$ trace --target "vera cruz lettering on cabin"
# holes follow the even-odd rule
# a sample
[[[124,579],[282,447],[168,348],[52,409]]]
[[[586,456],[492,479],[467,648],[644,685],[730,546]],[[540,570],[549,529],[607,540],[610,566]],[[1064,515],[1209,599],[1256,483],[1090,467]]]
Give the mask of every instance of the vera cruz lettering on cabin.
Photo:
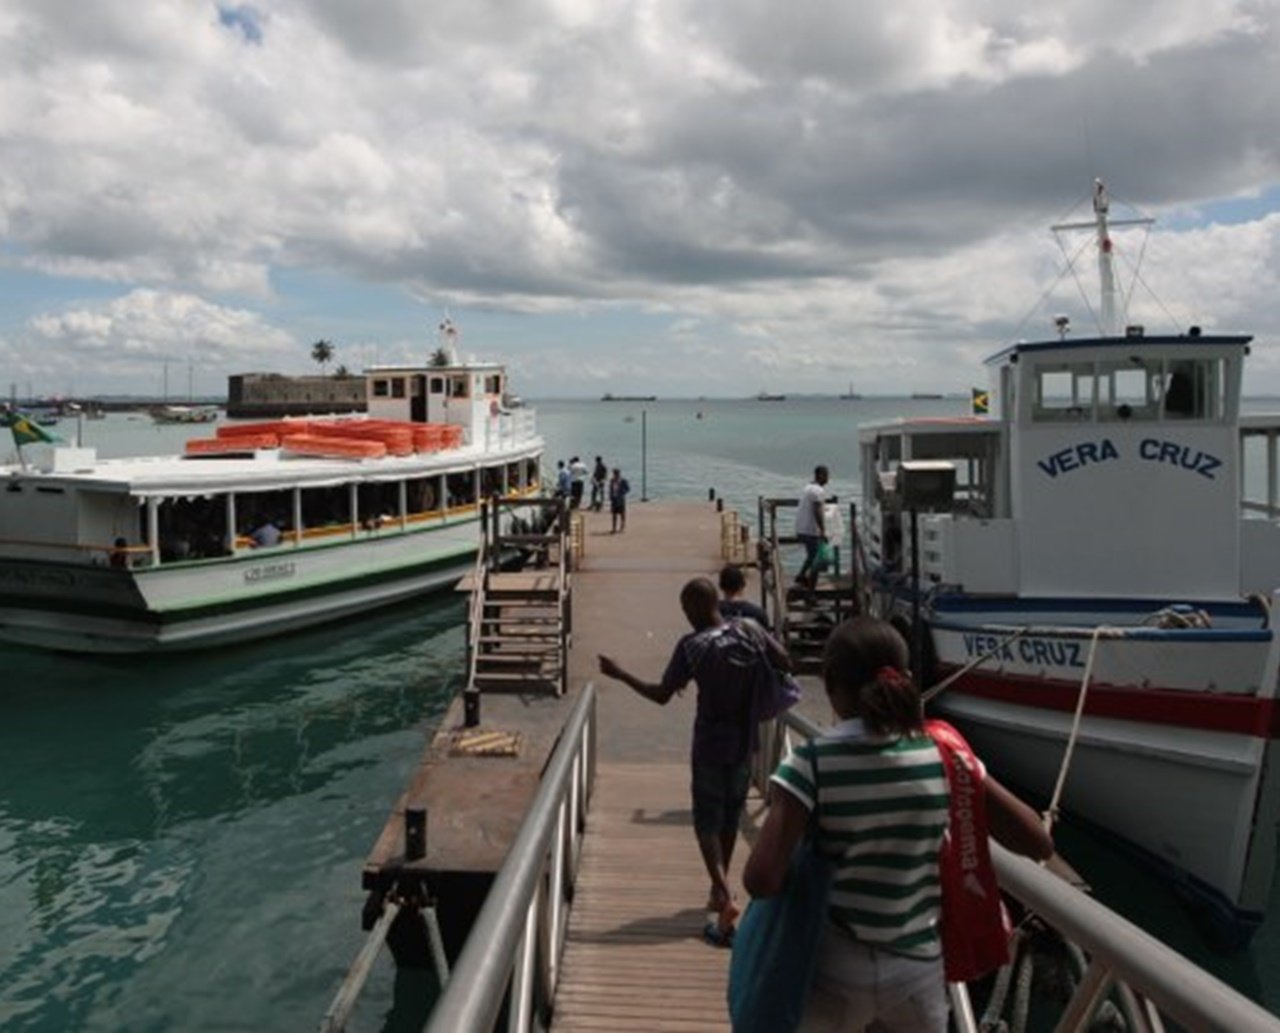
[[[1097,442],[1083,442],[1063,449],[1036,463],[1050,478],[1056,478],[1059,474],[1073,471],[1093,463],[1098,463],[1119,458],[1119,453],[1111,439],[1105,438]]]
[[[1143,461],[1169,465],[1192,472],[1211,480],[1217,480],[1217,471],[1224,465],[1221,459],[1203,451],[1176,442],[1145,437],[1138,445],[1138,458]],[[1050,478],[1081,469],[1089,465],[1122,458],[1116,445],[1108,437],[1099,441],[1083,442],[1065,448],[1037,461],[1036,465]]]

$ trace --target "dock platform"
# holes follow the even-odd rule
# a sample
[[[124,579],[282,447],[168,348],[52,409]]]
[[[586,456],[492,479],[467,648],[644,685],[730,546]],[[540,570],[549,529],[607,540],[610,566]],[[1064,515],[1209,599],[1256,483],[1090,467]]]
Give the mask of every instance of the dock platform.
[[[714,579],[722,565],[722,517],[713,503],[647,503],[630,508],[626,532],[611,534],[609,514],[583,513],[581,556],[572,574],[572,635],[568,657],[568,691],[560,698],[551,693],[482,692],[480,730],[518,733],[519,749],[516,756],[458,756],[455,743],[465,727],[463,702],[455,699],[365,866],[364,883],[373,903],[394,884],[420,879],[434,897],[447,952],[455,956],[519,827],[563,725],[584,685],[594,682],[598,695],[595,792],[587,820],[578,886],[569,922],[554,1015],[556,1029],[728,1029],[724,1000],[729,952],[703,942],[709,884],[692,831],[688,762],[696,695],[694,685],[661,707],[598,673],[598,655],[605,654],[645,680],[659,681],[677,639],[690,629],[677,600],[682,586],[696,575]],[[413,806],[428,812],[425,856],[413,862],[403,859],[404,811]],[[408,928],[387,939],[399,964],[426,965],[427,944],[421,930]],[[824,717],[820,690],[810,683],[805,708]],[[730,878],[738,880],[747,848],[739,846]],[[661,980],[664,995],[650,992]]]

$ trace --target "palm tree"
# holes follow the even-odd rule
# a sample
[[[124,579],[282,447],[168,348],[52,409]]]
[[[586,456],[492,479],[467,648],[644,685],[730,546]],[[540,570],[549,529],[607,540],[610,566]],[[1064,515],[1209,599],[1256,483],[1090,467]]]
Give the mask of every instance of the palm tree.
[[[446,348],[442,345],[435,350],[430,359],[430,365],[434,367],[442,367],[450,365],[450,357]]]
[[[324,339],[320,339],[313,344],[311,350],[311,358],[322,366],[322,370],[326,370],[327,364],[333,359],[335,350],[331,342]]]

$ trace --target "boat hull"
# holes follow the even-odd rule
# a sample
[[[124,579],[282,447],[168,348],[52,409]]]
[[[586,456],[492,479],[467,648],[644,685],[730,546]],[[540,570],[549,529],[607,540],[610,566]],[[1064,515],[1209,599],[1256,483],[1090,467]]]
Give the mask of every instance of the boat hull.
[[[478,539],[478,521],[473,518],[407,533],[381,532],[319,545],[261,549],[218,560],[168,564],[152,569],[124,570],[19,560],[0,560],[0,641],[69,652],[126,653],[196,649],[257,639],[341,619],[451,586],[473,565]]]
[[[932,611],[926,616],[927,642],[936,681],[955,674],[957,680],[930,704],[932,710],[956,724],[996,773],[1033,797],[1049,801],[1062,776],[1061,809],[1131,846],[1190,900],[1213,938],[1224,946],[1243,946],[1260,923],[1269,897],[1276,857],[1276,828],[1280,815],[1280,775],[1275,744],[1280,735],[1280,711],[1276,710],[1273,635],[1246,606],[1220,607],[1213,628],[1167,629],[1130,626],[1094,640],[1093,627],[1114,623],[1119,614],[1075,613],[1077,626],[1045,626],[1046,610],[1029,607],[1020,621],[1014,607],[996,615]],[[1090,676],[1070,762],[1064,760],[1086,671]]]

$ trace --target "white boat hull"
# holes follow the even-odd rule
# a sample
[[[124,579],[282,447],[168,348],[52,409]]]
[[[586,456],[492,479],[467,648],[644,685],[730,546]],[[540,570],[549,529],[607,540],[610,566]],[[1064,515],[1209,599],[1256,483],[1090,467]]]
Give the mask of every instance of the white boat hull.
[[[474,517],[404,533],[385,531],[319,545],[287,546],[244,552],[230,558],[130,570],[0,560],[0,586],[19,589],[23,602],[17,606],[18,591],[5,591],[8,604],[0,607],[0,641],[71,652],[126,653],[202,648],[270,636],[349,616],[451,586],[472,566],[478,542],[478,522]]]
[[[1270,894],[1280,810],[1280,775],[1272,749],[1279,733],[1271,632],[1252,628],[1165,631],[1129,629],[1137,638],[1100,638],[1094,653],[1080,726],[1063,786],[1060,808],[1134,846],[1191,897],[1223,943],[1244,943],[1260,922]],[[962,626],[949,614],[930,626],[935,675],[940,680],[989,652],[992,656],[965,673],[932,704],[932,709],[957,725],[999,776],[1040,799],[1050,799],[1060,775],[1092,645],[1091,628],[1038,628],[1012,639],[1015,624],[1006,613],[999,624]],[[1025,626],[1044,616],[1028,613]]]

